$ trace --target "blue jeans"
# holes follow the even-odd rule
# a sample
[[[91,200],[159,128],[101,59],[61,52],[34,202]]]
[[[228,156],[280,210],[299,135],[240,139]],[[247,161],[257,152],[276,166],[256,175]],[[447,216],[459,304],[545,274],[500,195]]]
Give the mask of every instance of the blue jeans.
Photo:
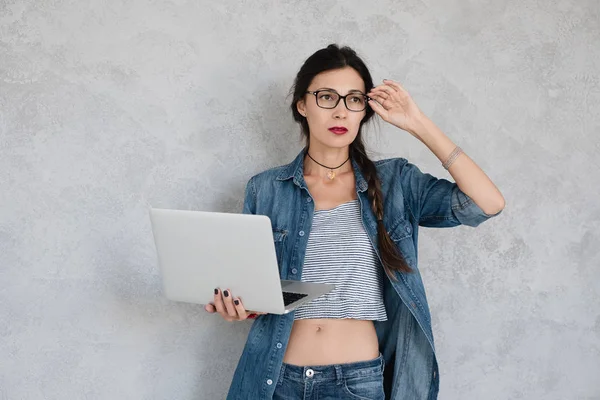
[[[376,400],[385,399],[383,383],[383,372],[385,363],[381,353],[380,356],[372,360],[352,363],[320,366],[297,366],[283,363],[278,382],[275,390],[273,399],[280,400],[346,400],[362,400]]]

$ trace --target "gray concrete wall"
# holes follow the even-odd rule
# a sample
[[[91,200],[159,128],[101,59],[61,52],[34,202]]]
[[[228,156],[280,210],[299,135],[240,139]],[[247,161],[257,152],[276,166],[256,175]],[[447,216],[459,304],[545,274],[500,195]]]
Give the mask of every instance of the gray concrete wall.
[[[425,112],[493,178],[508,200],[503,215],[477,229],[421,230],[421,266],[430,300],[441,369],[441,399],[600,399],[600,341],[600,3],[596,0],[534,1],[307,1],[301,2],[156,0],[152,1],[64,1],[0,0],[0,399],[223,399],[250,323],[228,324],[204,313],[201,306],[169,302],[163,298],[147,211],[149,206],[239,212],[245,183],[251,174],[288,161],[301,149],[297,127],[291,122],[286,95],[297,69],[309,54],[333,41],[353,46],[364,56],[377,82],[386,77],[402,82]],[[447,176],[433,155],[411,136],[382,122],[369,130],[368,139],[375,158],[403,156],[437,176]]]

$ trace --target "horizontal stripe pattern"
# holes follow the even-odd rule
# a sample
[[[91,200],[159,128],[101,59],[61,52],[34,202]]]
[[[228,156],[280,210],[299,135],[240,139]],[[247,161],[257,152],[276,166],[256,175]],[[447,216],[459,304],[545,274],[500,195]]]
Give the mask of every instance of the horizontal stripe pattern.
[[[325,318],[344,318],[386,321],[387,317],[382,294],[382,268],[362,223],[358,200],[353,200],[329,210],[316,210],[308,240],[301,280],[307,282],[336,284],[336,289],[299,307],[295,313],[294,319]]]

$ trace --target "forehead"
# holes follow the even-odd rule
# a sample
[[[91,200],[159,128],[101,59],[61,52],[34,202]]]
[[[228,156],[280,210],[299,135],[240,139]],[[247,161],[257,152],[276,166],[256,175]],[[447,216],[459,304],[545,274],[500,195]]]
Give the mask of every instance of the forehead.
[[[315,90],[319,88],[330,88],[335,89],[338,93],[343,94],[353,90],[359,90],[364,93],[365,89],[364,81],[363,80],[356,70],[350,67],[345,67],[347,68],[331,70],[320,73],[314,77],[309,87],[309,90]]]

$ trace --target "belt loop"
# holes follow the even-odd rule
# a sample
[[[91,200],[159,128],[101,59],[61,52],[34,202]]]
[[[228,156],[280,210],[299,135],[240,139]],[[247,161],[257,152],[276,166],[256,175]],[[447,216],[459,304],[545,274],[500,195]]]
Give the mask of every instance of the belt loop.
[[[333,367],[335,367],[336,377],[336,382],[338,386],[344,385],[343,384],[343,375],[342,366],[338,364],[337,364]]]

